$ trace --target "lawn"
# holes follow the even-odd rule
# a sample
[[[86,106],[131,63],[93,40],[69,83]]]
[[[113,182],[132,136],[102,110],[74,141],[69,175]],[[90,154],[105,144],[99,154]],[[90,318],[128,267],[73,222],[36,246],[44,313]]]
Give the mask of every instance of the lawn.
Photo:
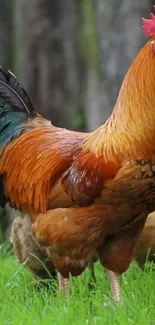
[[[49,280],[45,286],[41,281],[37,286],[30,273],[25,269],[23,265],[19,265],[12,253],[7,253],[1,246],[0,253],[0,321],[1,325],[11,324],[12,325],[91,325],[128,325],[132,324],[139,325],[144,325],[155,324],[155,268],[153,264],[147,263],[145,272],[139,269],[137,265],[133,264],[128,271],[121,279],[121,285],[123,300],[120,305],[116,305],[112,302],[108,285],[106,274],[101,266],[97,264],[96,269],[97,284],[94,290],[88,289],[89,273],[88,269],[80,278],[70,279],[71,298],[68,304],[65,297],[60,294],[57,288],[57,283]]]

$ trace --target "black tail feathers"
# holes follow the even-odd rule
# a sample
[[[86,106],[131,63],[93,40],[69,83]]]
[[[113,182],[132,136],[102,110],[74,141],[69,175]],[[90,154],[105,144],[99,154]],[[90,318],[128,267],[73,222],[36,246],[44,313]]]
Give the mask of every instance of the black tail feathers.
[[[31,116],[35,116],[37,114],[36,113],[30,100],[26,92],[19,82],[18,81],[16,77],[12,72],[4,70],[2,66],[0,66],[0,98],[3,98],[13,108],[17,111],[24,112],[31,115]]]

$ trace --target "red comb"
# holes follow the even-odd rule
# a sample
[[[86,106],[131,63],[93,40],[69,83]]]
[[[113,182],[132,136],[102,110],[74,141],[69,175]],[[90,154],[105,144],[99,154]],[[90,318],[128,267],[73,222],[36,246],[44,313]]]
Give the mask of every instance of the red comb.
[[[142,27],[144,31],[144,32],[148,37],[152,37],[155,36],[155,16],[152,12],[150,15],[150,18],[152,19],[146,19],[142,18]],[[153,8],[155,12],[155,4],[153,7]]]

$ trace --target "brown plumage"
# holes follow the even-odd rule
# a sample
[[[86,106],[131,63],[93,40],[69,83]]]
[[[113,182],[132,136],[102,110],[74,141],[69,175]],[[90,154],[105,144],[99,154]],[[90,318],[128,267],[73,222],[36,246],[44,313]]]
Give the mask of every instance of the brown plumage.
[[[83,267],[87,266],[95,259],[100,259],[103,265],[107,268],[119,273],[124,272],[128,267],[133,254],[133,250],[136,244],[146,219],[148,210],[155,208],[155,204],[154,200],[155,196],[155,174],[152,170],[153,165],[149,162],[137,161],[129,161],[122,167],[115,178],[106,182],[100,198],[96,199],[94,204],[87,207],[77,207],[49,210],[46,215],[42,214],[38,215],[35,222],[32,227],[33,232],[41,245],[48,247],[49,252],[55,262],[58,269],[64,276],[68,276],[66,272],[65,264],[81,266],[81,272]],[[64,259],[64,270],[58,267],[63,264]],[[74,269],[69,271],[74,274]],[[124,214],[126,206],[128,208]],[[136,204],[137,200],[139,204]]]
[[[11,229],[11,233],[10,240],[13,245],[14,250],[15,254],[18,259],[20,263],[24,263],[24,264],[32,273],[35,278],[39,278],[46,279],[56,278],[57,273],[51,257],[48,252],[46,248],[41,247],[32,234],[30,218],[27,216],[22,217],[20,216],[16,216],[12,224]],[[90,278],[88,286],[91,288],[96,281],[95,276],[94,270],[94,266],[92,264],[90,268],[91,273],[90,274]]]
[[[23,103],[14,103],[9,90],[7,96],[1,90],[4,84],[0,85],[0,96],[4,99],[4,103],[0,119],[5,115],[4,125],[1,131],[5,136],[0,139],[1,156],[0,161],[0,170],[2,194],[0,200],[10,200],[15,207],[30,214],[33,233],[40,244],[47,248],[49,255],[61,274],[66,277],[70,274],[77,275],[82,273],[85,268],[98,259],[109,270],[118,275],[125,271],[128,267],[132,258],[134,251],[148,214],[155,209],[155,84],[154,80],[155,70],[154,38],[152,38],[139,53],[128,71],[121,88],[113,113],[106,123],[90,134],[80,133],[54,127],[47,120],[36,114],[27,100],[27,107],[22,107]],[[17,81],[12,84],[8,75],[5,80],[6,85],[16,85],[14,91],[19,89]],[[12,127],[10,136],[9,129],[9,122]],[[115,293],[115,300],[120,297]],[[11,99],[13,104],[9,107]],[[11,108],[14,114],[10,113]]]
[[[145,264],[146,260],[151,261],[155,263],[155,212],[154,212],[150,214],[149,214],[139,240],[138,245],[135,252],[134,256],[139,265],[143,268]]]
[[[47,279],[53,277],[51,276],[56,277],[56,270],[52,261],[48,256],[46,249],[43,248],[39,246],[32,234],[31,228],[31,224],[29,218],[26,216],[22,217],[16,217],[13,222],[12,224],[11,231],[11,237],[10,239],[13,245],[14,250],[17,257],[20,262],[25,264],[26,267],[36,276],[43,279]]]

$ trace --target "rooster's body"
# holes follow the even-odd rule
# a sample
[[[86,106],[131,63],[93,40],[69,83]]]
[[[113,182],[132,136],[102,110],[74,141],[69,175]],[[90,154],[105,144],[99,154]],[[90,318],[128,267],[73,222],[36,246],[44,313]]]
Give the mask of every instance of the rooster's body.
[[[58,270],[64,277],[68,277],[70,273],[74,275],[80,275],[85,267],[90,265],[98,259],[109,270],[119,274],[127,270],[148,214],[155,209],[155,84],[154,80],[155,66],[154,41],[151,40],[145,45],[136,58],[126,76],[120,91],[113,113],[107,122],[95,131],[89,134],[74,132],[52,126],[50,122],[35,113],[29,100],[21,90],[21,86],[17,83],[16,79],[11,83],[14,76],[7,74],[1,69],[0,76],[0,96],[1,100],[0,111],[1,138],[0,143],[1,155],[0,162],[1,192],[2,204],[9,200],[13,206],[30,214],[33,232],[39,243],[47,248],[48,253]]]

